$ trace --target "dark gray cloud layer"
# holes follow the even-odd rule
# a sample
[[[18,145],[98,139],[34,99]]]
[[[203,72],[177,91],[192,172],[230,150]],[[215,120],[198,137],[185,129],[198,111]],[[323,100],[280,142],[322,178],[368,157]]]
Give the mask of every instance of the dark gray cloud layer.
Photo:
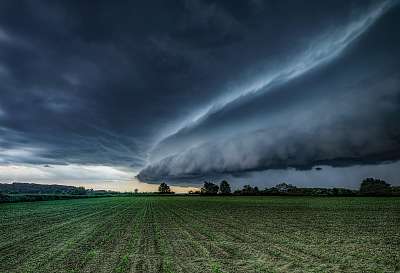
[[[400,11],[395,1],[309,1],[306,5],[297,1],[148,1],[139,3],[130,1],[98,1],[94,3],[78,1],[4,1],[0,3],[0,163],[59,164],[92,164],[127,167],[140,172],[139,178],[146,181],[173,180],[178,182],[226,174],[240,175],[249,171],[289,167],[308,168],[316,164],[340,165],[374,163],[399,159],[399,99],[400,43],[397,28]]]

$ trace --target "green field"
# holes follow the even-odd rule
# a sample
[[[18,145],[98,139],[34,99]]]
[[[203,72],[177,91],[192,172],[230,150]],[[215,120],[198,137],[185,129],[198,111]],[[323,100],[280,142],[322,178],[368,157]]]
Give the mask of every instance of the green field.
[[[177,197],[119,197],[7,204],[0,204],[0,272],[174,272],[400,272],[400,198],[324,198],[302,197]]]

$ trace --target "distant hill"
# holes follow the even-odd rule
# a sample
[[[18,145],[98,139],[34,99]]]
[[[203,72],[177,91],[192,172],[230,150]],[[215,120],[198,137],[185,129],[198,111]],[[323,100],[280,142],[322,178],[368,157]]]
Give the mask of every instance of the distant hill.
[[[63,185],[50,185],[46,184],[24,183],[15,182],[10,184],[6,183],[0,183],[0,193],[13,194],[86,194],[86,190],[82,187],[69,186]]]

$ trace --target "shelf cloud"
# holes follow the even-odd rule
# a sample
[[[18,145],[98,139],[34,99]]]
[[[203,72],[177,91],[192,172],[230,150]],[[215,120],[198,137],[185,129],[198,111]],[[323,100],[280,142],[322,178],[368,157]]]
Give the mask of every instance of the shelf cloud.
[[[197,120],[161,141],[153,148],[152,155],[153,161],[137,176],[144,181],[157,181],[161,179],[183,181],[221,174],[235,174],[260,170],[293,168],[300,169],[309,169],[320,164],[335,166],[345,166],[361,164],[375,164],[399,159],[400,151],[399,141],[400,133],[395,117],[399,117],[399,74],[394,66],[380,70],[372,68],[366,70],[361,56],[356,51],[362,52],[367,55],[378,54],[377,49],[364,46],[371,40],[378,39],[380,27],[373,24],[393,5],[389,1],[384,3],[359,18],[315,43],[303,53],[293,57],[295,61],[272,75],[265,81],[254,85],[227,103],[222,103],[218,108],[214,107]],[[385,64],[385,54],[381,54],[382,58],[376,57],[372,59],[377,66]]]

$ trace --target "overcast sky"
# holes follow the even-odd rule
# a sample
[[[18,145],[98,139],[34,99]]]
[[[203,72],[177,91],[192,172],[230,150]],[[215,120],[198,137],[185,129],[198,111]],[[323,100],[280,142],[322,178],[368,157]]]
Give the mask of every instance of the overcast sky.
[[[137,187],[143,190],[155,189],[155,184],[165,181],[176,186],[200,185],[204,180],[228,179],[236,188],[247,183],[267,187],[283,181],[303,186],[358,187],[361,178],[372,176],[382,178],[395,185],[400,185],[400,34],[400,1],[261,1],[207,1],[203,0],[165,1],[32,1],[6,0],[0,2],[0,182],[22,181],[84,185],[88,187],[130,190]]]

